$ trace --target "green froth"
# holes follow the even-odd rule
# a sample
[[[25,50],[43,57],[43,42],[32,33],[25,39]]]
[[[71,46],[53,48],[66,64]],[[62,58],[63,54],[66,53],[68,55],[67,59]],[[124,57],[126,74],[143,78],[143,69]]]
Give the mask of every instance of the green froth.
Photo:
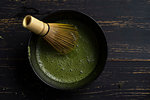
[[[47,43],[41,38],[38,39],[36,47],[36,55],[39,66],[40,64],[40,69],[50,78],[56,81],[63,83],[72,83],[77,82],[87,77],[94,69],[96,65],[98,57],[97,53],[96,44],[94,37],[92,36],[92,32],[89,27],[79,22],[75,21],[60,21],[60,22],[72,24],[76,26],[77,26],[79,33],[79,39],[77,45],[74,50],[70,53],[66,55],[61,55],[56,51]]]

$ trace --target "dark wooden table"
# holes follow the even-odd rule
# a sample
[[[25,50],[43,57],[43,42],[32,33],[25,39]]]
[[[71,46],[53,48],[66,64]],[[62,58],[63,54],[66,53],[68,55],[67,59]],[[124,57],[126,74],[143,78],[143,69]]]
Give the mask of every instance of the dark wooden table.
[[[107,100],[150,100],[150,0],[1,0],[0,3],[0,100]],[[30,33],[22,27],[22,20],[25,15],[30,14],[38,18],[42,18],[52,11],[59,10],[63,9],[70,9],[80,11],[92,16],[103,29],[108,43],[108,59],[104,70],[100,77],[89,85],[75,91],[62,91],[51,88],[39,80],[32,70],[28,63],[27,54],[27,45]]]

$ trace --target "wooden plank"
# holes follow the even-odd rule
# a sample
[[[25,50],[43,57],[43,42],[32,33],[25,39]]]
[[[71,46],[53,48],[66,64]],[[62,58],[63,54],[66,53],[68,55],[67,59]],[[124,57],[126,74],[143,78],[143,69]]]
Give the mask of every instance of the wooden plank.
[[[119,100],[125,97],[129,99],[130,100],[134,99],[136,100],[149,98],[150,94],[150,85],[149,87],[150,79],[149,81],[150,73],[150,62],[119,62],[113,61],[115,62],[107,62],[105,69],[99,78],[87,86],[82,88],[75,91],[62,91],[54,89],[51,88],[46,85],[37,78],[30,67],[31,66],[20,66],[16,69],[0,68],[0,74],[1,80],[3,80],[0,85],[0,95],[4,95],[7,97],[4,97],[4,99],[8,97],[6,95],[9,95],[15,98],[19,98],[22,94],[23,99],[30,98],[37,98],[37,97],[45,100],[50,98],[53,99],[58,99],[66,100],[64,99],[73,100],[79,99],[80,100],[84,99],[88,100],[99,99],[99,98],[104,99],[110,99],[110,98],[114,99]]]

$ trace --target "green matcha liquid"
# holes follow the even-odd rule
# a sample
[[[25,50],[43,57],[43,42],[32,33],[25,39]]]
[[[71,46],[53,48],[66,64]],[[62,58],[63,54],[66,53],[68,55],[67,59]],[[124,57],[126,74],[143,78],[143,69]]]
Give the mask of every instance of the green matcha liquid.
[[[96,44],[95,40],[92,35],[93,34],[89,27],[79,22],[69,20],[71,21],[60,21],[60,22],[72,24],[76,26],[77,26],[79,33],[79,39],[77,45],[73,51],[68,54],[64,55],[61,55],[56,51],[47,43],[42,39],[40,38],[38,39],[36,47],[36,52],[37,60],[40,66],[40,69],[50,78],[56,81],[63,83],[73,83],[81,80],[88,76],[94,69],[96,65],[98,58],[97,50],[96,48]]]

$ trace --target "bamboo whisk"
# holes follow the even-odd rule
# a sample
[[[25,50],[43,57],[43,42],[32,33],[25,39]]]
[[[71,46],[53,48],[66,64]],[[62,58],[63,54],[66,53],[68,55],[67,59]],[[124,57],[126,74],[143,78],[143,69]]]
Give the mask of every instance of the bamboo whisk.
[[[24,17],[23,22],[23,27],[27,28],[28,29],[36,34],[41,36],[50,44],[59,52],[62,54],[66,54],[73,50],[73,49],[76,45],[78,37],[78,31],[76,27],[72,25],[68,24],[56,23],[45,23],[37,19],[30,15],[28,15]]]

